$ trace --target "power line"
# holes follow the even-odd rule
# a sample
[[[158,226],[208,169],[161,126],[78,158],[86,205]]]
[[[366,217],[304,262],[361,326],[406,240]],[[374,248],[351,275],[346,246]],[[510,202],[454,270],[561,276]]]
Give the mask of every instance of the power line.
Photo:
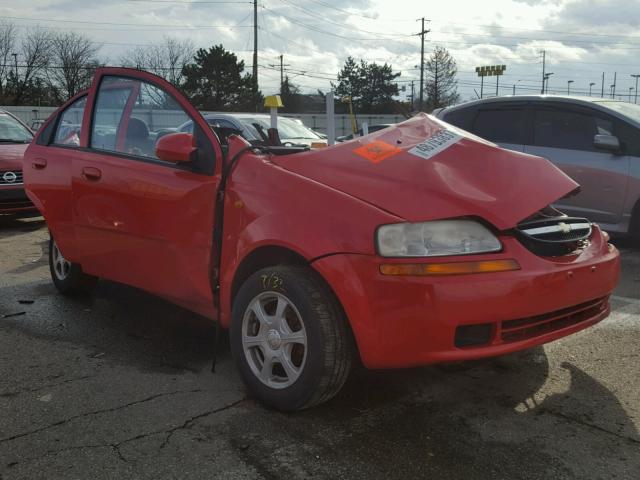
[[[305,23],[284,14],[276,12],[276,11],[262,5],[261,8],[265,9],[270,14],[274,16],[278,16],[282,17],[295,24],[312,31],[330,36],[347,40],[362,41],[390,41],[394,39],[392,37],[380,38],[371,38],[351,37],[338,34],[333,32],[329,32],[316,27]],[[406,38],[412,35],[402,35],[398,37]]]
[[[31,21],[53,22],[60,23],[76,23],[80,24],[103,25],[126,26],[145,27],[143,26],[160,27],[168,27],[173,28],[178,27],[201,28],[244,28],[253,27],[253,25],[201,25],[167,24],[160,24],[156,23],[152,24],[125,23],[121,22],[100,22],[92,21],[70,20],[54,19],[32,18],[8,16],[2,16],[0,19],[7,19]]]

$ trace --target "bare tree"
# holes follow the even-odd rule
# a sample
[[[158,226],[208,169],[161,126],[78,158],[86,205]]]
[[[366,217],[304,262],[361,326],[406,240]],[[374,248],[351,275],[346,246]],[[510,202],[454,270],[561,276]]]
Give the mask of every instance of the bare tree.
[[[26,93],[41,74],[45,73],[51,57],[51,42],[52,34],[48,30],[36,28],[31,30],[26,31],[20,45],[18,58],[20,65],[15,95],[15,104],[19,105]]]
[[[12,55],[15,51],[15,40],[17,33],[17,29],[14,24],[6,22],[0,22],[0,100],[5,101],[8,94],[8,84],[11,70],[14,64]]]
[[[188,39],[184,40],[180,40],[172,37],[165,37],[162,42],[154,45],[142,47],[137,47],[126,54],[120,59],[123,66],[132,67],[147,70],[164,78],[174,85],[180,85],[183,81],[183,67],[189,63],[195,54],[195,47],[192,41]]]
[[[64,101],[72,97],[90,84],[94,71],[98,64],[96,55],[101,47],[94,43],[87,37],[76,33],[70,32],[52,35],[51,42],[51,56],[52,64],[48,70],[48,82],[59,101]]]

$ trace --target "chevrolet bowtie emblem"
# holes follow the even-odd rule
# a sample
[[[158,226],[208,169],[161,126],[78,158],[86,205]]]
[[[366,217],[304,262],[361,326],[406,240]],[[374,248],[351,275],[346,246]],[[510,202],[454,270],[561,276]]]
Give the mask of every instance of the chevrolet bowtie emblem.
[[[558,225],[559,229],[564,233],[570,233],[572,230],[572,228],[570,224],[567,224],[563,222],[560,222]]]

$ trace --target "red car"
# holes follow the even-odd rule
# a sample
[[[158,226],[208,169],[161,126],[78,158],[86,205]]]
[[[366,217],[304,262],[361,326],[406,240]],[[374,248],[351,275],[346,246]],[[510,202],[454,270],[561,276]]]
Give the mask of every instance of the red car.
[[[610,312],[608,299],[619,277],[619,254],[599,227],[581,218],[569,218],[547,206],[579,186],[546,160],[502,149],[425,114],[356,140],[315,151],[303,148],[257,147],[232,134],[222,142],[195,108],[170,84],[151,74],[129,69],[99,68],[91,88],[64,104],[41,129],[25,157],[27,193],[45,217],[51,233],[50,264],[54,284],[63,294],[79,291],[101,277],[144,289],[210,318],[229,330],[233,356],[252,395],[281,410],[298,410],[326,401],[337,393],[346,379],[355,354],[369,368],[403,367],[500,355],[536,346],[575,333],[605,318]],[[189,119],[195,124],[194,133],[166,133]]]
[[[22,162],[24,153],[33,136],[31,130],[18,119],[8,112],[0,110],[0,215],[13,215],[28,216],[39,215],[38,211],[25,194],[23,183],[23,171]]]

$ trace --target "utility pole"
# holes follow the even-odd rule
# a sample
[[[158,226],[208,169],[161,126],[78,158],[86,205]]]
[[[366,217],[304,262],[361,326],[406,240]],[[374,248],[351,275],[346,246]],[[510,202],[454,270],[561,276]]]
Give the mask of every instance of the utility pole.
[[[421,19],[421,32],[416,35],[421,36],[421,52],[420,75],[419,102],[419,110],[421,111],[423,110],[424,88],[424,51],[425,35],[431,31],[429,30],[425,30],[425,19],[423,16]]]
[[[604,98],[604,90],[605,76],[605,72],[603,72],[602,75],[602,83],[601,98]]]
[[[629,87],[629,103],[631,103],[631,100],[632,92],[634,89],[634,87]]]
[[[412,79],[411,84],[411,107],[413,111],[415,107],[415,93],[414,86],[414,82]]]
[[[635,78],[635,98],[634,103],[637,104],[638,90],[638,79],[640,76],[640,74],[632,74],[631,77]]]
[[[14,77],[16,93],[17,95],[18,85],[18,72],[17,53],[13,53],[11,54],[14,58],[15,72],[15,79]]]
[[[258,7],[257,0],[253,0],[254,14],[254,42],[253,65],[254,96],[255,107],[257,112],[258,107],[257,103],[258,85]]]
[[[284,78],[284,67],[287,67],[291,65],[287,64],[283,64],[283,56],[282,54],[277,58],[279,58],[280,78],[281,82],[280,83],[280,92],[281,96],[283,94]],[[268,66],[275,68],[277,67],[277,65],[271,64]]]
[[[548,77],[546,77],[546,73],[545,69],[546,65],[546,51],[542,49],[542,85],[541,94],[545,94],[545,83],[548,79]]]
[[[592,94],[592,88],[595,84],[596,86],[595,82],[591,82],[589,85],[589,96],[593,95]]]

